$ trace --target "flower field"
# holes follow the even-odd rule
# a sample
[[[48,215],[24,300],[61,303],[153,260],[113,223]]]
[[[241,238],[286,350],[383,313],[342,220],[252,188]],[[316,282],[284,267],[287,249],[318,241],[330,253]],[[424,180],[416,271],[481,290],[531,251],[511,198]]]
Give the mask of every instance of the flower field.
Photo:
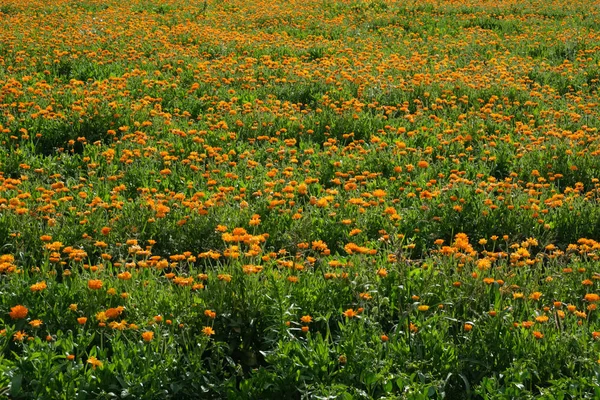
[[[517,0],[258,0],[131,0],[1,0],[0,11],[0,397],[19,399],[600,399],[600,43],[600,1]]]

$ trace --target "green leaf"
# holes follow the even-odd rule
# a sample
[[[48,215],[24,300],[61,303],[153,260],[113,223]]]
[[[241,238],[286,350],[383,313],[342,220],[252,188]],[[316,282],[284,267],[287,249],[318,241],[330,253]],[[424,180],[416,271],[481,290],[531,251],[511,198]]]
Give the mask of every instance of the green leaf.
[[[22,374],[18,374],[14,376],[13,377],[11,381],[10,394],[10,395],[14,397],[15,397],[20,393],[22,384],[23,375]]]

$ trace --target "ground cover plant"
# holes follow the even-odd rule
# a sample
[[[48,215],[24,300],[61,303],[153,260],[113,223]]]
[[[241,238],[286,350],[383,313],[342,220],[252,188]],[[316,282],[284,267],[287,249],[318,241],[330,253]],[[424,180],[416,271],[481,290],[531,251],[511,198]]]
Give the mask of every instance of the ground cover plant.
[[[600,100],[600,2],[496,1],[292,0],[288,1],[78,0],[0,1],[0,394],[13,399],[162,399],[166,398],[297,399],[421,399],[600,398],[600,269]]]

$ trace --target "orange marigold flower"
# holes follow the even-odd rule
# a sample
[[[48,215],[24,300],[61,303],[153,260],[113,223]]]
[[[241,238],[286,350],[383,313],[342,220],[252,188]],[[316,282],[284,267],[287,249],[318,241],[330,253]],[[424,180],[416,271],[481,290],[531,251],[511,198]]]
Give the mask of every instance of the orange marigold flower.
[[[535,338],[538,339],[538,340],[543,338],[544,336],[544,334],[538,331],[533,331],[532,333]]]
[[[309,315],[305,315],[301,317],[301,322],[306,323],[307,323],[307,324],[312,322],[312,317]]]
[[[357,316],[358,314],[357,312],[352,309],[347,309],[344,313],[343,311],[343,315],[348,318],[353,318]]]
[[[389,339],[390,338],[386,335],[384,334],[383,333],[380,337],[383,342],[387,342]]]
[[[100,323],[104,323],[108,318],[105,313],[106,312],[98,312],[96,315],[96,320],[100,322]]]
[[[13,336],[13,340],[15,341],[22,342],[28,336],[25,332],[21,331],[17,331]]]
[[[222,225],[217,225],[216,230],[218,232],[225,232],[229,229],[226,226]]]
[[[77,322],[81,325],[85,325],[87,321],[87,317],[79,317],[78,319],[77,317]]]
[[[103,366],[103,362],[99,360],[94,356],[92,356],[88,358],[87,363],[92,365],[92,368],[95,369],[98,367],[102,368]]]
[[[146,331],[142,333],[142,338],[145,342],[149,342],[153,340],[154,334],[154,332],[150,331]]]
[[[523,327],[527,329],[531,328],[534,324],[534,322],[530,321],[524,321],[522,324]]]
[[[122,322],[112,321],[109,325],[110,328],[122,331],[126,329],[127,327],[127,321],[125,320],[120,321]]]
[[[14,320],[18,319],[22,319],[26,317],[28,313],[28,309],[24,306],[22,305],[18,305],[11,308],[11,312],[9,314],[10,318]]]
[[[202,331],[206,336],[210,336],[215,334],[215,331],[210,327],[204,327],[202,330]]]
[[[204,313],[204,315],[212,319],[216,318],[216,312],[215,312],[211,310],[205,310]]]
[[[542,295],[542,293],[540,292],[534,292],[528,297],[532,300],[534,300],[536,301],[540,299]]]
[[[132,278],[132,274],[128,271],[126,271],[121,273],[120,273],[117,275],[118,279],[124,280],[128,280]]]
[[[464,330],[467,332],[471,331],[473,329],[473,325],[468,323],[464,324]]]
[[[429,306],[427,305],[420,305],[417,307],[418,311],[424,312],[428,310],[429,308]]]
[[[93,290],[97,290],[101,288],[102,288],[103,282],[100,280],[91,279],[89,280],[88,281],[88,288]]]
[[[33,292],[39,292],[47,288],[46,282],[44,281],[31,285],[30,290]]]
[[[43,321],[39,319],[37,319],[30,321],[29,324],[32,328],[39,328],[43,323]]]
[[[301,331],[305,333],[309,331],[309,327],[307,326],[302,326]]]
[[[122,306],[117,306],[119,307],[111,308],[107,309],[105,312],[106,317],[110,319],[115,319],[119,317],[121,315],[125,308]]]
[[[585,300],[591,303],[594,303],[600,300],[600,296],[598,294],[594,294],[591,293],[587,294],[586,294],[584,298]]]

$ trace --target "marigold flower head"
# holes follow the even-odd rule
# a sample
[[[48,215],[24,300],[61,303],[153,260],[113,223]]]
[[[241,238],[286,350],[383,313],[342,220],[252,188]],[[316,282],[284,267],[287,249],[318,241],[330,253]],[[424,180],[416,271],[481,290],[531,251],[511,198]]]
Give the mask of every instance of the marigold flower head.
[[[103,282],[100,280],[99,280],[92,279],[88,280],[88,288],[92,290],[98,290],[102,288]]]
[[[343,312],[343,315],[348,318],[353,318],[359,315],[358,314],[358,313],[352,309],[347,309],[347,310]]]
[[[210,327],[204,327],[202,330],[203,334],[210,337],[210,336],[215,334],[215,331]]]
[[[301,317],[301,322],[306,323],[311,323],[313,319],[312,318],[310,315],[305,315]]]
[[[387,277],[388,273],[386,269],[384,268],[379,268],[377,271],[377,275],[383,278]]]
[[[44,281],[31,285],[30,290],[33,292],[39,292],[47,288],[46,282]]]
[[[30,321],[29,324],[32,328],[39,328],[43,323],[43,321],[39,319],[37,319]]]
[[[544,315],[541,315],[536,317],[536,321],[540,323],[543,323],[548,321],[549,317]]]
[[[521,324],[524,328],[528,329],[531,328],[534,324],[534,322],[530,321],[525,321]]]
[[[120,273],[117,275],[118,279],[124,280],[128,280],[132,278],[132,274],[128,271],[123,271],[125,272]]]
[[[370,300],[372,297],[371,293],[363,292],[359,294],[359,297],[364,300]]]
[[[108,318],[105,313],[106,312],[98,312],[96,315],[96,320],[101,323],[104,323]]]
[[[12,307],[10,312],[9,315],[13,320],[25,318],[28,314],[28,310],[25,306],[21,305],[17,305],[17,306]]]
[[[540,292],[534,292],[528,297],[532,300],[536,301],[540,299],[542,295],[542,293]]]
[[[92,365],[92,368],[95,369],[98,367],[102,368],[103,366],[103,362],[99,360],[94,356],[92,356],[88,358],[87,363]]]
[[[150,331],[146,331],[142,333],[142,338],[145,342],[149,342],[153,340],[154,334],[154,332]]]
[[[105,312],[106,317],[110,319],[115,319],[119,317],[125,309],[123,306],[117,306],[119,307],[111,308],[107,309]]]
[[[584,298],[587,302],[594,303],[600,300],[600,296],[597,294],[589,293],[585,295]]]
[[[128,327],[127,322],[126,320],[123,320],[119,322],[115,321],[112,321],[109,325],[110,328],[122,331],[126,329]]]

